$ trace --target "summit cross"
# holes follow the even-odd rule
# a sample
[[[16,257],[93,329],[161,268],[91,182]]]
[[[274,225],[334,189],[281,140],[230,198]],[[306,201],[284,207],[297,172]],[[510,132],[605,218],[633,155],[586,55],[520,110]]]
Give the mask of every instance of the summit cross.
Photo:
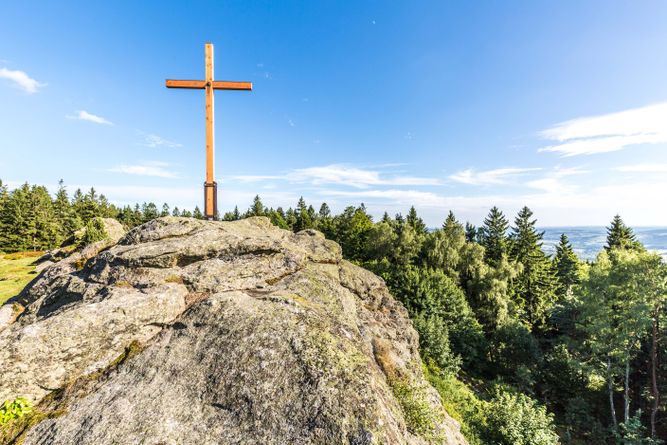
[[[214,80],[214,66],[213,43],[205,43],[205,80],[178,80],[166,79],[166,88],[205,89],[206,103],[206,179],[204,185],[204,215],[206,219],[214,219],[217,215],[217,185],[214,174],[214,154],[215,150],[214,143],[214,90],[252,90],[252,83],[240,81],[218,81]]]

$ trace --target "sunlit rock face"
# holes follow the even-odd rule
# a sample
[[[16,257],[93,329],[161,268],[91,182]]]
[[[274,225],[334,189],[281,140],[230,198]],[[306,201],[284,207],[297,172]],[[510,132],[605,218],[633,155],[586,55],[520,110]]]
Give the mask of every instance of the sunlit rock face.
[[[130,231],[114,245],[88,258],[67,258],[45,269],[17,300],[26,310],[0,333],[0,400],[24,396],[35,402],[39,420],[17,433],[25,444],[391,444],[466,444],[456,423],[443,411],[437,393],[425,382],[421,371],[417,337],[403,307],[392,298],[381,278],[342,259],[340,247],[312,229],[295,234],[272,226],[266,217],[232,222],[214,222],[168,217],[154,220]]]

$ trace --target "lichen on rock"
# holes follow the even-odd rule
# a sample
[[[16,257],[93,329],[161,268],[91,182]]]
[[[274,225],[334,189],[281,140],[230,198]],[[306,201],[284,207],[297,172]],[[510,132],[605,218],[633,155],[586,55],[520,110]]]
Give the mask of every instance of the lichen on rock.
[[[0,335],[0,400],[26,396],[45,415],[20,434],[23,443],[84,444],[128,443],[167,444],[466,444],[455,421],[443,410],[437,392],[426,383],[420,367],[417,336],[403,307],[393,299],[381,278],[342,259],[340,247],[312,229],[295,234],[272,226],[266,217],[232,222],[214,222],[168,217],[151,221],[128,232],[116,244],[88,258],[80,269],[68,258],[44,270],[17,300],[26,309]],[[142,345],[124,357],[128,345]]]

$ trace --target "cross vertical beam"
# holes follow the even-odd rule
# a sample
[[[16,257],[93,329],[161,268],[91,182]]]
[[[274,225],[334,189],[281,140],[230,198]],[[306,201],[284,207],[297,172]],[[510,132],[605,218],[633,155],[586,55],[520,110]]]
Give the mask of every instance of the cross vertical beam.
[[[214,115],[214,90],[252,90],[252,82],[226,81],[214,81],[214,52],[212,43],[205,43],[205,80],[180,80],[166,79],[166,88],[200,89],[204,89],[206,98],[206,173],[204,185],[204,215],[206,219],[215,219],[217,216],[217,185],[214,172],[215,158]]]
[[[204,185],[205,197],[204,216],[208,219],[214,219],[217,215],[217,185],[214,174],[214,91],[213,87],[214,71],[214,62],[213,45],[210,43],[205,43],[205,50],[206,108],[206,180]]]

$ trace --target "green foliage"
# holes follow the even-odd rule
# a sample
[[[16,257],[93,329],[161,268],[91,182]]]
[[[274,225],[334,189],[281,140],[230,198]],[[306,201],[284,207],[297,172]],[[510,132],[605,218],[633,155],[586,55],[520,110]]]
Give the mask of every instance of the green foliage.
[[[420,435],[427,438],[431,435],[438,420],[438,413],[434,413],[428,400],[427,391],[426,387],[414,383],[403,379],[396,379],[391,382],[392,390],[402,409],[408,430],[414,434]]]
[[[636,237],[631,228],[625,225],[625,224],[619,215],[615,215],[610,225],[607,229],[607,242],[605,249],[610,250],[616,248],[620,249],[643,250],[643,246],[637,241]]]
[[[619,430],[615,435],[616,443],[619,445],[658,445],[662,443],[662,441],[650,437],[641,421],[641,410],[638,410],[635,415],[619,425]]]
[[[523,266],[515,282],[515,301],[522,314],[522,318],[529,326],[541,328],[555,300],[556,279],[551,263],[541,249],[543,234],[535,229],[536,220],[532,218],[533,212],[525,206],[516,217],[510,240],[510,258]]]
[[[553,421],[553,415],[549,414],[544,406],[540,406],[536,401],[521,393],[516,393],[499,388],[493,396],[486,413],[488,425],[488,435],[491,440],[490,443],[501,445],[556,445],[560,442],[558,436],[555,432]]]
[[[487,426],[486,411],[488,408],[489,402],[483,400],[467,385],[454,376],[448,375],[443,375],[428,366],[423,366],[424,374],[431,385],[437,390],[441,397],[443,405],[448,414],[460,423],[461,427],[461,431],[467,440],[472,445],[481,445],[487,443],[491,443],[486,440]]]
[[[459,371],[461,360],[459,356],[455,356],[451,351],[449,341],[449,335],[447,327],[445,323],[441,317],[437,315],[426,315],[420,312],[413,320],[414,326],[419,335],[420,341],[420,349],[423,358],[427,361],[433,361],[438,372],[447,375],[454,375]]]
[[[564,298],[567,294],[571,293],[574,286],[580,283],[579,265],[579,261],[575,254],[567,236],[563,233],[560,238],[559,243],[556,247],[556,255],[554,259],[555,275],[558,285],[557,293],[559,298]]]
[[[80,246],[84,246],[99,241],[106,239],[109,236],[106,232],[103,220],[100,218],[94,218],[89,220],[85,227],[85,229],[80,241]]]
[[[502,212],[495,205],[490,211],[483,224],[480,231],[480,242],[484,249],[486,261],[491,265],[496,266],[508,253],[508,244],[507,231],[510,224]]]
[[[667,385],[667,343],[667,267],[659,256],[647,252],[620,218],[616,216],[608,229],[607,247],[593,263],[579,262],[566,235],[561,236],[553,261],[542,252],[542,236],[528,207],[520,211],[508,236],[509,223],[502,212],[494,206],[480,228],[459,223],[450,211],[441,228],[429,231],[413,206],[405,217],[385,215],[375,224],[363,204],[349,207],[335,215],[325,202],[316,210],[301,197],[294,208],[267,208],[257,195],[246,214],[235,209],[222,217],[230,221],[250,216],[267,216],[275,226],[295,231],[314,228],[340,244],[345,258],[370,269],[384,278],[393,295],[406,307],[420,338],[420,352],[427,366],[426,375],[440,393],[446,410],[462,424],[462,430],[471,444],[555,444],[554,423],[564,444],[603,443],[651,444],[667,435],[665,417],[667,397],[660,393]],[[170,212],[168,204],[163,204],[160,211],[154,203],[116,208],[93,189],[84,194],[78,189],[70,199],[63,182],[52,198],[45,188],[25,184],[11,191],[0,181],[0,250],[7,252],[38,251],[55,247],[84,226],[88,243],[100,238],[100,218],[114,217],[130,228]],[[400,381],[394,387],[412,431],[426,436],[437,413],[429,412],[423,402],[424,390]],[[0,298],[15,295],[32,275],[31,257],[0,259]],[[172,216],[203,218],[200,210],[173,208]]]
[[[11,421],[18,419],[32,412],[32,404],[26,399],[22,397],[19,397],[12,401],[6,400],[0,407],[0,427],[7,424]]]
[[[442,271],[411,266],[407,266],[396,270],[389,279],[388,283],[397,299],[405,305],[412,317],[422,319],[419,325],[423,330],[423,336],[420,341],[425,345],[435,348],[435,345],[442,345],[444,336],[448,335],[451,348],[454,353],[460,356],[470,364],[477,362],[484,356],[485,340],[481,328],[467,302],[465,295],[453,280],[446,275]],[[453,369],[457,363],[450,360],[444,360],[437,365],[445,369]],[[441,323],[446,332],[438,333],[434,325]],[[448,355],[444,353],[443,358]]]

